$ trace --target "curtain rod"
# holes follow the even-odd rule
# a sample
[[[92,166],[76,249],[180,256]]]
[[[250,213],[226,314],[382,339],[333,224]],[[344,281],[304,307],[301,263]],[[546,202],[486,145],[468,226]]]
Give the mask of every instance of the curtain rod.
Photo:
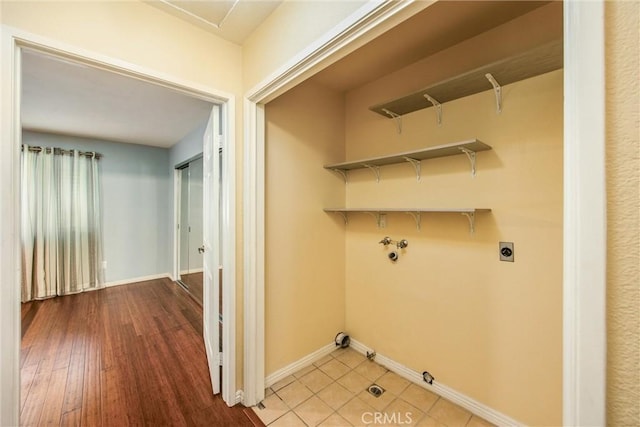
[[[36,152],[41,152],[45,149],[45,152],[50,153],[53,151],[54,155],[66,155],[64,154],[72,155],[74,150],[66,150],[61,148],[57,148],[33,146],[29,146],[29,151]],[[102,154],[94,152],[86,152],[78,151],[80,156],[83,156],[91,158],[92,157],[99,159],[102,157]],[[22,145],[23,152],[25,145]]]

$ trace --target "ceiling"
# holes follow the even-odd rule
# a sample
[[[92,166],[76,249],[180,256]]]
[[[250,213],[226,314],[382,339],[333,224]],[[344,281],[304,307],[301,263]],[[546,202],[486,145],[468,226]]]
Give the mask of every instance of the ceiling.
[[[207,119],[212,104],[163,87],[114,73],[34,52],[24,51],[22,62],[22,125],[23,129],[162,147],[171,147]],[[315,75],[313,79],[336,90],[346,91],[370,82],[526,13],[549,2],[515,1],[439,1]],[[224,0],[208,1],[148,0],[151,4],[239,44],[282,2],[278,1]]]
[[[207,119],[212,107],[210,103],[184,95],[176,91],[129,77],[34,52],[23,50],[22,63],[22,82],[21,117],[23,129],[28,130],[163,147],[171,147]]]
[[[281,4],[282,0],[168,0],[146,0],[147,3],[164,11],[178,18],[182,19],[222,38],[237,44],[242,45],[248,36]]]
[[[474,1],[438,1],[397,26],[313,76],[313,80],[338,91],[346,91],[363,85],[405,67],[431,55],[518,17],[546,4],[551,1],[508,1],[504,0],[492,1]]]

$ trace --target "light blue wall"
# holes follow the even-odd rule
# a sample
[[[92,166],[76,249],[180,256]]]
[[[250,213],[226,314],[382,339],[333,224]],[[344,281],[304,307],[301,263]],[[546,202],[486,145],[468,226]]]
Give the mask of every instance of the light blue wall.
[[[171,171],[178,165],[202,153],[203,149],[203,138],[207,123],[208,120],[206,120],[188,134],[180,141],[170,148],[169,159],[169,164]]]
[[[79,149],[83,151],[95,151],[104,155],[100,162],[101,166],[103,190],[104,228],[104,251],[107,268],[105,276],[106,283],[172,272],[172,236],[170,226],[173,214],[172,199],[173,188],[169,157],[171,150],[162,148],[24,131],[23,136],[23,143],[30,145]]]

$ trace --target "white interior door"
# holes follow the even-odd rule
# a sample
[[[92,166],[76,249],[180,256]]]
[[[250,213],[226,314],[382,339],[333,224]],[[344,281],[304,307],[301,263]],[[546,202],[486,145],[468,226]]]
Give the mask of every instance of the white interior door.
[[[214,394],[220,393],[221,380],[220,375],[221,356],[219,319],[220,305],[220,285],[218,271],[220,263],[220,238],[219,234],[220,214],[220,175],[218,157],[220,141],[220,106],[214,105],[204,134],[203,149],[203,277],[203,332],[210,373]]]

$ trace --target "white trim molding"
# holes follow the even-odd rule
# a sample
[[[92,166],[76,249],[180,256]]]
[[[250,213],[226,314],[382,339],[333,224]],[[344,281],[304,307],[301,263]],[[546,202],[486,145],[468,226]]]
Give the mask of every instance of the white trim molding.
[[[288,376],[293,374],[312,364],[333,352],[337,348],[334,341],[330,343],[296,361],[280,369],[269,375],[265,379],[265,387],[269,387]]]
[[[20,227],[20,201],[19,192],[20,154],[19,149],[21,138],[19,114],[21,78],[19,49],[12,38],[6,33],[6,27],[2,27],[0,59],[0,207],[0,272],[2,279],[0,283],[0,321],[2,325],[0,329],[0,426],[19,426],[20,388],[19,368],[21,331],[20,316]]]
[[[104,287],[112,287],[131,284],[141,282],[166,278],[173,281],[171,274],[167,272],[168,273],[164,273],[139,277],[108,282],[105,283]]]
[[[245,127],[244,202],[244,344],[244,406],[253,406],[264,399],[264,380],[265,376],[264,357],[264,214],[264,130],[265,126],[263,105],[245,101]]]
[[[222,276],[221,286],[223,295],[222,300],[223,331],[222,338],[223,353],[222,360],[223,367],[222,374],[222,398],[229,407],[237,404],[236,385],[236,276],[236,249],[237,245],[236,228],[236,194],[237,190],[236,177],[236,142],[235,125],[236,121],[235,110],[235,97],[230,96],[222,106],[222,125],[221,129],[222,135],[221,142],[223,150],[221,190],[222,194],[220,224],[222,229],[222,246],[221,250]]]
[[[246,98],[253,102],[265,104],[304,80],[310,77],[324,65],[337,60],[340,53],[344,55],[358,47],[366,41],[363,37],[372,33],[392,18],[398,18],[404,12],[406,18],[436,2],[432,0],[419,2],[407,1],[373,0],[368,2],[321,37],[312,43],[251,90],[247,91]]]
[[[606,231],[605,112],[604,37],[604,2],[600,0],[588,1],[569,0],[564,2],[564,175],[563,344],[563,425],[568,426],[606,425],[605,395],[606,387]]]
[[[524,424],[481,403],[435,380],[433,384],[429,384],[424,381],[422,373],[415,371],[384,355],[376,353],[375,362],[385,367],[391,371],[419,386],[424,388],[466,409],[473,414],[490,422],[498,426],[523,426]],[[350,347],[356,351],[366,356],[368,352],[373,352],[373,350],[355,339],[351,338]]]

